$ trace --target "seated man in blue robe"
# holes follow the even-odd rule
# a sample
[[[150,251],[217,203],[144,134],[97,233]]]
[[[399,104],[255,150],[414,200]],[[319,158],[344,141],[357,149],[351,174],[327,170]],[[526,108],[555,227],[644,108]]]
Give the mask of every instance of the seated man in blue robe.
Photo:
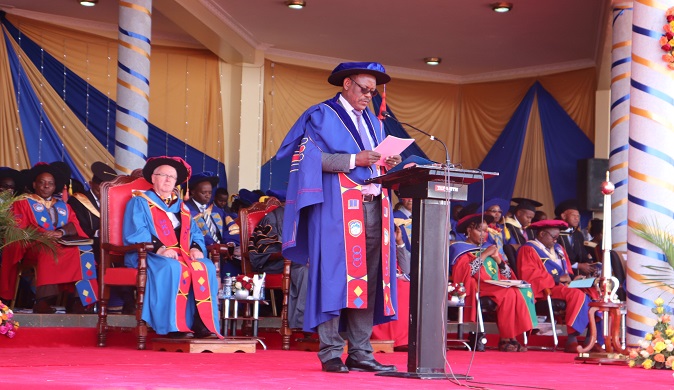
[[[143,177],[154,186],[151,190],[134,192],[126,208],[123,227],[124,245],[152,242],[155,250],[147,254],[147,284],[142,317],[158,334],[178,338],[195,336],[200,338],[217,335],[220,339],[217,300],[218,284],[215,265],[203,255],[206,251],[203,235],[192,219],[188,208],[180,198],[176,186],[188,180],[192,169],[182,158],[162,156],[148,159],[143,171]],[[137,268],[137,252],[128,252],[125,257],[125,266]]]

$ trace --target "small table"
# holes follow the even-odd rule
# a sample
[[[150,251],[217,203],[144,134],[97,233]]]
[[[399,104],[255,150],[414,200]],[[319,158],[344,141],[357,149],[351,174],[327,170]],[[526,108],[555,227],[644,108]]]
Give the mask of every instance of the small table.
[[[463,327],[464,323],[464,312],[465,302],[463,301],[455,302],[457,301],[447,300],[447,308],[453,307],[458,309],[457,324],[457,339],[447,339],[448,343],[452,342],[459,343],[463,344],[468,350],[472,350],[471,349],[470,345],[464,337]]]
[[[257,340],[266,350],[266,345],[261,341],[258,335],[259,307],[260,303],[267,305],[270,304],[265,300],[248,298],[240,299],[233,296],[221,299],[222,308],[221,327],[223,336],[227,337],[230,336],[230,329],[231,331],[231,337],[234,338],[241,337],[236,335],[238,320],[252,322],[253,333],[251,339]],[[239,303],[246,305],[244,317],[238,317],[238,312]],[[230,310],[232,313],[232,317],[230,317]]]

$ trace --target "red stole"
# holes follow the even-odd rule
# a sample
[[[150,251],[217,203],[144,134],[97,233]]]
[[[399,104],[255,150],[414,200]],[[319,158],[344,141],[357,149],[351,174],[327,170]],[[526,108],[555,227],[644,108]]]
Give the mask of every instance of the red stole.
[[[368,291],[366,257],[366,240],[363,213],[361,186],[354,182],[343,173],[338,173],[341,190],[345,245],[347,278],[347,308],[366,308],[368,304]],[[392,304],[390,289],[390,278],[391,266],[390,261],[391,215],[390,200],[387,189],[382,189],[381,211],[382,221],[382,271],[384,307],[384,315],[391,316],[395,313]]]
[[[185,332],[191,331],[187,325],[185,316],[190,286],[193,290],[198,313],[206,327],[213,333],[217,333],[212,308],[212,300],[207,269],[204,263],[198,260],[191,260],[189,252],[191,241],[190,227],[192,222],[190,212],[183,202],[180,207],[180,244],[177,237],[171,221],[168,216],[168,212],[144,194],[140,194],[148,201],[158,240],[168,248],[175,250],[179,256],[177,261],[181,264],[181,273],[176,300],[176,322],[178,331]]]

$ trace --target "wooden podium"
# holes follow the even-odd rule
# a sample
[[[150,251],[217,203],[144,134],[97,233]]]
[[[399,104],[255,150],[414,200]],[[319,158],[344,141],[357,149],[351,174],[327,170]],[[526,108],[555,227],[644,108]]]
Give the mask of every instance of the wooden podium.
[[[497,173],[453,168],[445,169],[439,166],[421,165],[404,169],[371,179],[368,181],[398,191],[401,197],[413,199],[413,224],[411,242],[410,320],[408,350],[408,372],[383,372],[376,375],[424,379],[447,378],[445,360],[447,340],[447,317],[448,253],[450,228],[449,221],[450,200],[467,200],[468,185],[499,175]],[[459,379],[466,377],[462,375],[454,375]]]

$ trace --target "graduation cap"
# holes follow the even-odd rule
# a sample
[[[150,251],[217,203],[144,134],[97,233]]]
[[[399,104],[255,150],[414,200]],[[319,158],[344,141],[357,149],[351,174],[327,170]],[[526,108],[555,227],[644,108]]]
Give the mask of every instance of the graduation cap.
[[[216,188],[219,183],[220,179],[214,172],[209,171],[205,171],[192,175],[189,181],[189,190],[193,190],[199,183],[207,181],[211,184],[212,188]]]
[[[568,210],[579,210],[578,204],[576,200],[574,199],[569,199],[560,203],[554,210],[555,216],[560,217],[562,213],[563,213]]]
[[[474,213],[476,214],[471,214],[464,217],[460,219],[457,223],[456,227],[456,231],[463,234],[467,234],[467,228],[472,224],[478,224],[482,221],[488,224],[492,223],[494,219],[491,215],[478,213]]]
[[[392,78],[388,75],[387,75],[384,67],[382,64],[375,62],[346,62],[340,64],[334,68],[328,79],[329,83],[336,86],[341,86],[345,78],[352,75],[363,74],[369,74],[375,77],[377,85],[388,83]]]
[[[238,195],[238,199],[247,207],[253,204],[254,203],[259,201],[259,195],[254,193],[254,192],[244,188],[240,189]]]
[[[111,167],[101,161],[97,161],[91,164],[91,170],[93,175],[92,178],[92,182],[96,183],[100,183],[114,180],[118,176],[115,170]]]
[[[266,191],[266,195],[270,197],[274,197],[278,199],[279,201],[284,202],[286,201],[287,191],[285,190],[277,190],[271,189]]]
[[[509,204],[511,203],[507,200],[502,198],[492,198],[484,203],[481,208],[482,212],[486,212],[488,210],[493,206],[498,205],[501,210],[503,215],[509,208]]]
[[[517,204],[514,209],[514,211],[523,210],[528,210],[534,212],[536,211],[536,207],[541,207],[542,203],[539,202],[531,199],[520,197],[516,197],[518,198],[512,198],[511,201],[516,203]]]
[[[547,219],[549,220],[544,220],[538,221],[529,225],[529,228],[536,230],[539,230],[548,228],[567,229],[569,224],[561,220],[551,220]]]

